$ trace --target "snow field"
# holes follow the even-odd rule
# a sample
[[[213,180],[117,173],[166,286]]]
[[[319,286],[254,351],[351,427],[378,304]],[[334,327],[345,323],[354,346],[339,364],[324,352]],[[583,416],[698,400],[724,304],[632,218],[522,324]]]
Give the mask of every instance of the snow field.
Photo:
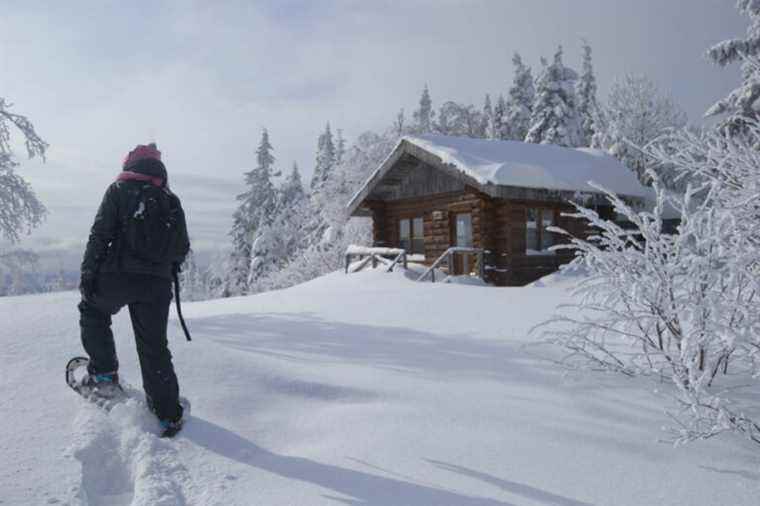
[[[611,376],[566,376],[550,361],[561,355],[535,343],[527,331],[569,298],[566,289],[573,280],[553,275],[532,287],[500,289],[452,284],[413,283],[399,273],[366,272],[348,275],[336,273],[294,288],[248,297],[188,304],[185,309],[194,340],[185,344],[178,326],[172,322],[170,339],[182,391],[193,402],[193,412],[179,438],[169,441],[156,438],[155,423],[139,404],[129,403],[107,414],[68,391],[63,382],[63,364],[79,351],[75,293],[0,299],[1,348],[6,366],[2,369],[0,499],[4,504],[145,505],[293,505],[644,505],[755,505],[760,491],[757,455],[745,442],[729,437],[676,449],[658,442],[665,401],[642,389],[641,383]],[[124,379],[136,385],[140,382],[128,318],[120,314],[113,321]]]

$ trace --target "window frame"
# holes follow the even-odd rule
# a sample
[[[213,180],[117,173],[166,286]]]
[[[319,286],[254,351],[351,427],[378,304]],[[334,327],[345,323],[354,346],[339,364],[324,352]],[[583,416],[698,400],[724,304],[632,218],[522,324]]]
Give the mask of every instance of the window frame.
[[[473,217],[471,212],[456,212],[454,218],[454,233],[455,235],[454,240],[455,246],[460,247],[467,247],[472,248],[474,245],[474,236]],[[466,221],[467,225],[466,231],[468,232],[468,237],[467,237],[469,244],[461,245],[459,243],[460,236],[459,233],[459,229],[460,217],[464,217],[464,216],[468,217]]]
[[[556,226],[556,212],[555,208],[536,206],[527,206],[525,214],[525,255],[553,255],[556,253],[548,249],[557,244],[555,233],[545,230],[550,226]],[[529,222],[530,224],[529,215],[531,211],[535,211],[535,240],[537,248],[531,248],[528,240]],[[544,218],[548,214],[551,218],[551,222],[547,225]],[[550,243],[545,245],[545,237],[550,238]]]
[[[410,254],[425,254],[424,220],[424,216],[406,216],[398,219],[399,243],[399,247],[406,250]],[[419,230],[420,234],[419,236],[415,235],[415,223],[418,219],[421,226]],[[406,240],[402,234],[403,225],[405,222],[408,233]]]

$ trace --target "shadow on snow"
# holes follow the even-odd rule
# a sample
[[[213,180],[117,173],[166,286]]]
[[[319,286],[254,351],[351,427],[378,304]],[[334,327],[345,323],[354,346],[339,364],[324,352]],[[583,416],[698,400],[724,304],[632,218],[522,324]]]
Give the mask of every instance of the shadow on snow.
[[[244,438],[220,426],[205,420],[194,417],[183,433],[185,438],[201,447],[229,459],[286,478],[314,484],[351,498],[327,496],[334,500],[354,506],[385,506],[389,504],[413,504],[419,506],[439,506],[446,505],[469,506],[514,506],[513,503],[487,498],[476,497],[432,486],[413,483],[409,481],[375,475],[334,465],[320,463],[306,458],[280,455],[267,450]],[[487,481],[504,490],[547,504],[566,506],[591,506],[584,503],[525,485],[492,477],[457,466],[431,461],[436,466]]]

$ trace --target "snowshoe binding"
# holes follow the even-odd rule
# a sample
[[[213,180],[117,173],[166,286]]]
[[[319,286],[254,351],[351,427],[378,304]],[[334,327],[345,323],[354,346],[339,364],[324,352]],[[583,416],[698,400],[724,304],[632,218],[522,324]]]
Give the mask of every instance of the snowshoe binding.
[[[176,417],[172,419],[161,419],[155,409],[151,400],[146,395],[146,398],[149,410],[159,419],[159,424],[161,428],[161,432],[160,437],[165,438],[172,438],[182,429],[184,422],[184,415],[189,414],[191,407],[190,402],[185,398],[180,396],[177,408],[178,409],[178,413]]]
[[[87,365],[90,360],[85,357],[75,357],[69,361],[66,367],[66,381],[69,386],[83,397],[108,411],[117,403],[126,397],[126,393],[120,384],[117,373],[96,374],[94,375],[87,373],[78,378],[78,374],[82,369],[86,370]]]
[[[183,420],[181,417],[175,420],[158,420],[162,431],[159,437],[166,438],[172,438],[182,429],[183,425]]]

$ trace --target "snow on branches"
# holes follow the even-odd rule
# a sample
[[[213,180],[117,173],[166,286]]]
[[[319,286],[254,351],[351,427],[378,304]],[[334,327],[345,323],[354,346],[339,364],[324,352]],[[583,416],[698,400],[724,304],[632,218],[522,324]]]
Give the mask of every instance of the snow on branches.
[[[578,75],[576,71],[564,65],[562,61],[563,51],[561,45],[556,52],[552,63],[545,65],[536,82],[535,98],[532,109],[530,121],[530,127],[525,138],[525,142],[541,144],[553,144],[572,147],[581,145],[581,127],[577,108],[575,90]]]
[[[14,171],[18,164],[15,159],[11,145],[11,134],[14,127],[23,135],[27,152],[29,157],[39,156],[44,159],[48,144],[43,141],[36,132],[31,122],[24,116],[10,112],[11,105],[0,96],[0,237],[4,237],[12,242],[16,242],[20,239],[20,235],[39,225],[45,215],[45,208],[36,196],[30,185],[19,175]]]
[[[756,69],[756,60],[760,55],[760,0],[737,0],[736,7],[740,12],[748,16],[750,21],[745,38],[726,40],[716,44],[707,50],[706,56],[716,64],[724,67],[733,62],[742,62],[742,83],[727,96],[717,102],[706,111],[705,117],[725,115],[720,127],[728,134],[733,135],[744,131],[745,120],[758,120],[756,103],[760,97],[760,83]]]
[[[514,67],[514,75],[513,82],[508,91],[508,97],[506,105],[502,106],[505,115],[500,133],[500,139],[523,141],[531,125],[531,117],[535,95],[534,81],[530,67],[524,64],[519,53],[515,52],[512,59]]]
[[[648,182],[646,174],[655,164],[641,148],[663,135],[670,129],[683,127],[686,123],[686,116],[677,104],[668,96],[661,94],[656,85],[646,76],[629,74],[614,82],[610,91],[606,105],[597,109],[593,120],[595,133],[592,139],[592,147],[606,150],[635,172],[642,182]]]
[[[760,279],[753,268],[760,259],[760,153],[750,143],[728,139],[716,132],[698,134],[683,130],[648,146],[648,155],[678,171],[688,182],[684,195],[671,194],[660,185],[655,173],[651,172],[657,199],[651,211],[635,211],[621,199],[600,187],[615,210],[630,226],[601,219],[594,210],[578,206],[571,216],[587,220],[597,232],[587,239],[569,237],[570,242],[558,248],[572,248],[578,253],[571,266],[584,269],[589,277],[576,288],[580,302],[544,324],[545,335],[571,352],[566,358],[567,364],[622,373],[631,376],[647,376],[672,381],[677,408],[672,412],[674,440],[680,442],[708,438],[729,430],[741,433],[760,444],[760,411],[743,392],[760,376]],[[673,209],[682,218],[675,234],[664,232],[663,220]],[[750,128],[753,139],[760,139],[760,129],[754,123]],[[556,233],[568,235],[565,231],[555,228]]]

